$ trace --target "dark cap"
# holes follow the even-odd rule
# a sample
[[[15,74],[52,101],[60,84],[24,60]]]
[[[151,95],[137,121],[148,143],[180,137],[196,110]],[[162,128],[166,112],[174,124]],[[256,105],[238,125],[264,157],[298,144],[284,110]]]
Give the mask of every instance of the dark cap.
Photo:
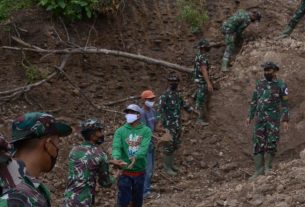
[[[276,71],[279,71],[279,67],[274,63],[270,61],[268,61],[266,62],[260,66],[264,69],[272,69]]]
[[[205,39],[203,39],[199,41],[197,45],[198,48],[209,48],[210,46],[209,42]]]
[[[70,135],[72,131],[72,128],[67,124],[66,123],[57,121],[52,115],[40,112],[29,112],[19,117],[13,122],[12,127],[12,143],[22,140],[24,140],[34,138],[41,138],[50,135],[57,135],[60,137],[62,137]]]
[[[180,78],[177,73],[173,72],[171,73],[167,76],[167,80],[170,81],[178,81],[179,83],[180,79]]]
[[[262,17],[261,13],[258,11],[252,11],[252,12],[255,17],[256,21],[260,22]]]

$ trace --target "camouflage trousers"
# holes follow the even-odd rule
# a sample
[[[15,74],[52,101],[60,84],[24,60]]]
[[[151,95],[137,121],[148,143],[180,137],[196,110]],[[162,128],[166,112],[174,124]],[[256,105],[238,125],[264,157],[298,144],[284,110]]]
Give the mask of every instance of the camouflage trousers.
[[[302,0],[300,5],[294,14],[292,18],[289,22],[288,25],[293,28],[295,28],[295,27],[303,16],[305,15],[305,0]]]
[[[259,153],[264,153],[266,152],[271,154],[275,154],[277,150],[277,144],[279,140],[279,133],[280,121],[256,121],[253,134],[253,149],[254,155],[258,154]]]
[[[165,143],[162,150],[164,154],[168,155],[172,155],[179,147],[181,143],[181,138],[180,140],[181,134],[181,128],[168,128],[164,127],[169,130],[171,135],[172,135],[172,140],[173,141]]]
[[[197,83],[196,98],[196,105],[195,105],[197,110],[203,110],[207,95],[206,92],[206,84],[202,83]]]
[[[223,58],[224,59],[230,60],[230,58],[234,52],[235,50],[235,34],[233,33],[226,33],[225,36],[225,41],[226,47]]]

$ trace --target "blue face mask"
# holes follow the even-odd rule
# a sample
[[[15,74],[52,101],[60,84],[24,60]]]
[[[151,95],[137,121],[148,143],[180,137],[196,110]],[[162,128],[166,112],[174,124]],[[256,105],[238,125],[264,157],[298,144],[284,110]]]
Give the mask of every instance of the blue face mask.
[[[145,103],[146,106],[150,108],[152,108],[155,102],[154,101],[150,101],[146,100]]]

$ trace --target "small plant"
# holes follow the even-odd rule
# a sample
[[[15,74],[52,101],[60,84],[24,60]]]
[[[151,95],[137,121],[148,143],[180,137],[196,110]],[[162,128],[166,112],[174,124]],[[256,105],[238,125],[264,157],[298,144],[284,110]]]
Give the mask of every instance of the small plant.
[[[34,4],[34,0],[0,0],[0,22],[6,20],[12,12],[17,11],[21,9],[27,8],[33,5]]]
[[[80,20],[86,18],[90,18],[96,14],[96,13],[104,10],[113,6],[115,6],[116,1],[118,0],[39,0],[39,4],[46,8],[46,10],[53,12],[55,15],[60,16],[60,15],[64,16],[73,21],[74,20]]]
[[[25,72],[27,83],[29,84],[33,83],[39,80],[43,79],[43,76],[37,66],[33,65],[31,65],[26,67],[26,74]]]
[[[206,11],[203,8],[203,2],[200,0],[178,0],[177,3],[178,8],[180,11],[180,13],[179,18],[184,21],[191,26],[192,32],[195,33],[201,31],[201,28],[202,24],[208,20],[208,16]]]

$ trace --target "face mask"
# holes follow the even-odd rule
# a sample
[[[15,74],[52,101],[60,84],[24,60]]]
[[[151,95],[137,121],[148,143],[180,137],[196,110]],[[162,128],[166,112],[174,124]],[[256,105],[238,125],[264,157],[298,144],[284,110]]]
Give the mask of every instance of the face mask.
[[[131,123],[135,122],[138,118],[139,117],[135,114],[127,114],[125,115],[126,121],[126,122],[130,124]]]
[[[170,84],[171,91],[172,90],[176,90],[178,87],[178,83],[174,83]]]
[[[103,135],[99,137],[96,143],[97,145],[101,145],[104,141],[104,135]]]
[[[264,74],[264,78],[265,77],[267,81],[272,81],[273,79],[273,74]]]
[[[155,102],[151,101],[147,101],[149,100],[145,101],[145,105],[150,108],[152,108]]]

